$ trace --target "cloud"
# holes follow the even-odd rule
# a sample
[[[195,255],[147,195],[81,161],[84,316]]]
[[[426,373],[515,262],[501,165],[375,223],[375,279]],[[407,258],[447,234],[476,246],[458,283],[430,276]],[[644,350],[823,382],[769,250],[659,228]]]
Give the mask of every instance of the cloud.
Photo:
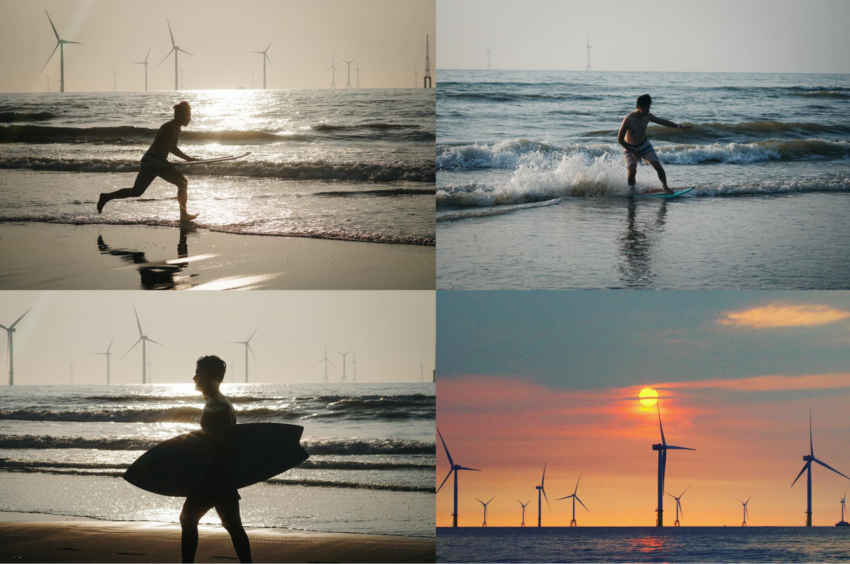
[[[850,311],[839,310],[825,305],[805,304],[803,305],[772,305],[735,312],[726,313],[718,322],[723,325],[738,327],[759,328],[800,327],[808,327],[833,323],[850,317]]]
[[[799,376],[779,375],[769,375],[738,379],[717,379],[688,382],[679,382],[667,383],[659,385],[659,389],[714,389],[759,392],[795,390],[816,390],[842,388],[850,388],[850,373],[837,373],[835,374],[816,374]]]

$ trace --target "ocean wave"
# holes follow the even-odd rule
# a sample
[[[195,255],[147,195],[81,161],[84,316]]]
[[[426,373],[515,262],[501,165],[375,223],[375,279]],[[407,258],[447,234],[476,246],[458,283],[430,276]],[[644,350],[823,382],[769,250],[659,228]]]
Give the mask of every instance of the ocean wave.
[[[689,131],[653,125],[647,128],[647,136],[652,140],[675,141],[681,143],[712,141],[721,141],[742,142],[763,140],[767,138],[793,138],[798,139],[810,137],[843,136],[850,134],[850,124],[838,124],[828,125],[819,123],[799,122],[755,121],[736,123],[698,123]],[[608,137],[616,139],[618,129],[589,131],[585,135],[591,137]]]
[[[526,93],[514,92],[516,93],[502,91],[496,92],[458,92],[446,91],[441,89],[438,95],[439,98],[444,98],[498,103],[503,102],[523,102],[527,101],[536,102],[565,102],[588,101],[597,101],[601,100],[602,96],[589,96],[565,92],[541,93]]]
[[[515,168],[524,156],[533,153],[548,153],[557,148],[547,144],[523,138],[506,140],[492,144],[483,144],[479,143],[458,146],[440,145],[436,147],[436,167],[441,170],[451,169],[498,168]]]
[[[303,470],[342,470],[375,471],[420,470],[432,470],[436,467],[431,463],[420,463],[400,461],[396,462],[382,462],[331,460],[314,460],[308,459],[297,466]],[[13,460],[0,458],[0,470],[37,471],[55,469],[98,470],[125,470],[130,467],[130,463],[55,462],[42,461]]]
[[[398,188],[400,189],[372,190],[329,191],[311,193],[314,196],[340,197],[363,196],[391,197],[396,196],[425,195],[435,195],[436,191],[429,189],[408,189]]]
[[[436,486],[424,486],[408,484],[387,484],[338,480],[327,480],[304,478],[273,478],[265,481],[265,483],[276,485],[293,485],[311,487],[348,488],[380,490],[387,491],[406,492],[436,493]]]
[[[511,205],[506,205],[482,209],[477,209],[456,213],[449,213],[438,216],[436,220],[438,222],[480,218],[506,214],[537,207],[545,207],[559,204],[563,198],[556,198],[556,199],[539,202],[525,204]]]
[[[57,117],[55,113],[44,111],[35,112],[17,111],[0,111],[0,123],[32,122],[39,121],[45,121],[53,119]]]
[[[336,395],[302,396],[254,396],[228,395],[228,400],[232,403],[248,403],[274,401],[323,403],[324,404],[343,401],[348,399],[369,400],[378,400],[385,399],[402,402],[435,402],[435,396],[422,394],[403,394],[399,395],[366,395],[358,396]],[[197,391],[183,395],[166,395],[132,394],[81,396],[77,398],[66,398],[62,401],[86,404],[92,402],[112,402],[116,403],[135,402],[154,402],[158,403],[183,400],[201,402]]]

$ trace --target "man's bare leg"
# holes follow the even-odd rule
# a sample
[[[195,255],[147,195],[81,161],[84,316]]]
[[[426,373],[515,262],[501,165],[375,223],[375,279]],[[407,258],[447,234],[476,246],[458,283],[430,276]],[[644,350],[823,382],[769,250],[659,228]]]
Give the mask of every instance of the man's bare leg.
[[[659,179],[662,183],[663,188],[666,194],[672,194],[675,192],[668,187],[667,182],[666,174],[664,170],[659,161],[651,161],[650,163],[652,167],[656,170]]]
[[[197,214],[188,214],[187,207],[188,196],[187,191],[188,185],[185,183],[181,183],[176,186],[178,186],[178,201],[180,209],[180,218],[181,222],[190,222],[199,216]]]
[[[628,184],[630,189],[634,190],[636,183],[636,173],[637,163],[628,165]]]

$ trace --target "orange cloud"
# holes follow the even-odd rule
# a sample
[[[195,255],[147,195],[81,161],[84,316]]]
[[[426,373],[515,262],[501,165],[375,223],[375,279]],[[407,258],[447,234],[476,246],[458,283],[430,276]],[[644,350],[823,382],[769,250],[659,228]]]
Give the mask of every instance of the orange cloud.
[[[728,312],[718,322],[723,325],[739,327],[760,328],[801,327],[808,327],[833,323],[850,317],[850,311],[839,310],[823,305],[805,304],[803,305],[772,305],[736,312]]]
[[[777,375],[769,375],[730,380],[715,379],[691,382],[683,382],[667,383],[660,386],[663,388],[692,389],[721,389],[743,391],[772,391],[795,390],[809,390],[839,388],[850,388],[850,373],[838,373],[836,374],[819,374],[799,376]]]

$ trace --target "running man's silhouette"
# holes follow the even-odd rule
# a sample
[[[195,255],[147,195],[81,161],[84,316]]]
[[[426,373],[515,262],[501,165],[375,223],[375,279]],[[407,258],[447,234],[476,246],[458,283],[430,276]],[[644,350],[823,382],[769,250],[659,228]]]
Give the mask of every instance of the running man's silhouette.
[[[204,476],[198,476],[198,485],[194,492],[186,498],[180,517],[182,532],[181,548],[183,562],[193,562],[198,543],[198,522],[211,508],[215,507],[223,526],[229,533],[240,562],[252,562],[249,540],[241,521],[239,506],[240,497],[233,481],[233,442],[236,420],[235,412],[230,402],[218,389],[226,372],[226,363],[217,356],[205,356],[198,359],[194,379],[196,389],[202,393],[206,401],[200,422],[202,431],[214,445],[214,458]]]
[[[132,188],[125,188],[109,193],[101,193],[97,205],[97,209],[100,214],[104,206],[111,200],[141,196],[157,176],[177,186],[181,222],[189,222],[196,218],[197,214],[189,214],[187,210],[188,188],[188,183],[185,177],[172,165],[167,161],[169,152],[187,161],[194,161],[198,160],[183,153],[177,146],[179,135],[183,126],[187,126],[191,120],[191,107],[185,100],[174,106],[174,119],[161,126],[151,146],[141,160],[141,169]]]

